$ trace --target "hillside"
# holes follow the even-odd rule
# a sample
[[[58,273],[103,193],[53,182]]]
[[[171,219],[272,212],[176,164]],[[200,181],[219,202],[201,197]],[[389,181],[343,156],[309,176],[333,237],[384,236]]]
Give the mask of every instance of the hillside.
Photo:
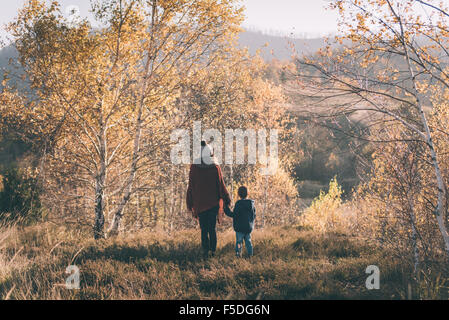
[[[252,55],[259,49],[261,50],[261,56],[267,61],[271,61],[272,59],[283,60],[290,60],[294,52],[292,50],[292,45],[300,57],[302,54],[309,55],[315,53],[320,48],[324,46],[324,38],[310,39],[301,39],[279,36],[265,34],[257,31],[248,30],[240,34],[239,39],[239,44],[243,47],[247,47]]]
[[[292,55],[291,47],[289,43],[293,43],[299,54],[306,54],[313,53],[321,47],[324,43],[324,39],[293,39],[281,36],[268,35],[258,31],[248,30],[241,33],[239,37],[239,42],[240,46],[248,48],[248,49],[251,54],[255,54],[258,49],[261,49],[261,54],[264,59],[270,61],[274,58],[280,60],[290,60]],[[10,45],[0,49],[0,69],[7,67],[10,59],[17,60],[17,51]],[[264,47],[266,43],[268,46]]]
[[[342,235],[319,236],[310,231],[294,227],[278,227],[255,231],[253,237],[256,255],[250,260],[246,258],[238,259],[234,257],[234,233],[229,229],[219,233],[219,244],[217,256],[206,261],[199,259],[199,230],[177,232],[169,236],[152,231],[128,234],[119,239],[96,242],[84,236],[82,231],[74,232],[62,227],[46,224],[29,228],[19,233],[12,229],[3,229],[0,235],[0,299],[352,299],[404,299],[404,285],[399,265],[393,263],[388,254],[361,241]],[[367,290],[365,286],[367,265],[377,264],[381,271],[381,290]],[[73,264],[80,268],[80,290],[67,290],[64,285],[66,267]]]

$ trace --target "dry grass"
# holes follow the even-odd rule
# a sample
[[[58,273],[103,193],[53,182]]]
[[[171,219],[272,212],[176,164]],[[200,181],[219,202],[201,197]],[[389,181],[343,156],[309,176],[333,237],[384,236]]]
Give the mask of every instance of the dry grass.
[[[126,234],[118,238],[95,242],[91,240],[89,230],[74,230],[47,224],[21,229],[15,227],[3,228],[0,234],[0,299],[382,299],[393,299],[402,297],[405,287],[404,276],[400,266],[392,262],[388,254],[359,240],[336,234],[324,236],[319,236],[312,231],[294,227],[278,227],[255,231],[253,235],[255,250],[255,255],[251,260],[234,258],[234,234],[230,229],[220,233],[217,256],[208,260],[199,259],[199,230],[183,231],[169,236],[157,231],[142,231],[136,234]],[[373,263],[381,268],[381,290],[368,291],[365,287],[365,268]],[[81,272],[81,290],[69,290],[64,287],[66,266],[76,264]]]

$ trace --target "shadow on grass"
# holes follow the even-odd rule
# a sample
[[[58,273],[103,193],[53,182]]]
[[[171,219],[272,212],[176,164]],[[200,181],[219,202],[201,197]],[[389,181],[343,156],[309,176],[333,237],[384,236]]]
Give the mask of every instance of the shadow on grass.
[[[77,259],[78,262],[84,262],[88,260],[94,261],[97,260],[113,260],[126,263],[135,263],[144,260],[152,259],[163,262],[171,262],[180,265],[190,262],[190,263],[199,261],[201,257],[199,247],[188,243],[182,244],[176,244],[170,243],[164,244],[154,243],[156,244],[144,245],[140,244],[135,246],[112,244],[102,249],[92,246],[86,249]]]

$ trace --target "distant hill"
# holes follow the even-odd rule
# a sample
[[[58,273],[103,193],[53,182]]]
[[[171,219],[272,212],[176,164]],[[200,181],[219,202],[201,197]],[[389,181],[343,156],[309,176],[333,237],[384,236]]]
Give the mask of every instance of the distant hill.
[[[324,38],[310,39],[297,39],[284,36],[267,35],[259,31],[247,30],[240,34],[239,39],[239,44],[243,47],[248,47],[250,54],[255,54],[258,49],[261,49],[261,56],[267,61],[271,61],[272,59],[285,60],[290,60],[293,53],[291,45],[293,44],[295,49],[299,55],[306,54],[311,54],[315,52],[324,45]],[[0,50],[0,68],[2,69],[8,66],[9,59],[17,60],[17,53],[13,46],[9,45]],[[268,46],[264,47],[266,43]]]
[[[313,54],[320,48],[324,46],[324,38],[308,39],[298,39],[285,36],[280,36],[268,35],[259,31],[247,30],[240,34],[239,43],[242,47],[248,47],[250,54],[255,54],[258,49],[261,49],[261,56],[267,61],[271,61],[272,59],[283,60],[290,60],[294,52],[292,49],[292,45],[298,55],[309,54]],[[269,46],[264,47],[266,43]]]
[[[16,49],[11,45],[5,47],[0,50],[0,62],[1,74],[2,74],[5,68],[9,67],[9,60],[12,59],[13,61],[17,61],[18,55]]]

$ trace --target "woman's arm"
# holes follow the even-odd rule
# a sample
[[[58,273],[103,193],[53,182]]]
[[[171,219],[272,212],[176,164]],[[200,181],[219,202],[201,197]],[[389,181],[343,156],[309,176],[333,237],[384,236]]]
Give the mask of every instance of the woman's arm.
[[[222,174],[222,172],[220,166],[217,166],[218,180],[219,197],[223,200],[225,205],[230,205],[231,201],[229,193],[227,190]]]
[[[225,213],[223,209],[223,199],[220,198],[219,201],[219,206],[218,217],[218,221],[220,224]]]

